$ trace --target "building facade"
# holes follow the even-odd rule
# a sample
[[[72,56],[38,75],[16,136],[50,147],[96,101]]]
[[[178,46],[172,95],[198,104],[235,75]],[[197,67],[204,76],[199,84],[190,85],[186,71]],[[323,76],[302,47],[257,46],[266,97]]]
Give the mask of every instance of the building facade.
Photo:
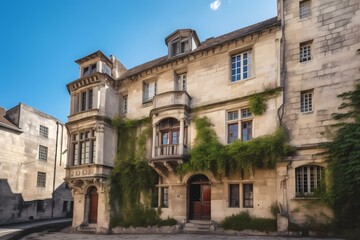
[[[33,220],[45,218],[71,216],[73,203],[71,192],[64,181],[67,158],[67,131],[64,124],[63,124],[53,117],[28,106],[22,103],[7,111],[0,107],[0,170],[1,174],[0,179],[0,224]]]
[[[301,1],[279,0],[277,17],[201,42],[193,29],[179,29],[165,38],[168,49],[167,55],[127,70],[114,56],[106,57],[100,50],[76,61],[80,67],[80,77],[67,85],[71,98],[71,111],[67,125],[69,132],[69,156],[66,178],[73,191],[75,204],[73,227],[87,226],[98,232],[108,231],[110,218],[108,177],[114,165],[118,137],[116,131],[111,125],[111,119],[119,115],[128,119],[151,118],[153,130],[147,153],[149,163],[159,175],[158,192],[158,205],[162,207],[162,217],[170,216],[181,222],[196,219],[210,220],[219,222],[227,216],[246,210],[253,216],[272,218],[271,207],[277,204],[285,221],[284,230],[288,221],[300,224],[306,222],[308,215],[325,222],[324,216],[331,218],[331,211],[324,206],[318,205],[312,209],[308,207],[309,202],[320,183],[325,168],[324,159],[318,156],[318,145],[329,139],[322,134],[332,122],[331,113],[336,112],[340,102],[335,95],[351,89],[359,75],[359,1],[328,1],[313,0]],[[188,153],[194,143],[196,133],[193,118],[204,116],[209,117],[221,144],[228,144],[236,140],[249,141],[253,138],[271,134],[282,125],[287,130],[292,144],[296,149],[296,154],[279,160],[275,169],[254,169],[248,172],[234,172],[219,179],[210,171],[190,172],[181,178],[176,168],[188,160]],[[277,93],[266,97],[267,110],[262,115],[256,116],[250,112],[250,100],[253,95],[263,93],[271,89]]]

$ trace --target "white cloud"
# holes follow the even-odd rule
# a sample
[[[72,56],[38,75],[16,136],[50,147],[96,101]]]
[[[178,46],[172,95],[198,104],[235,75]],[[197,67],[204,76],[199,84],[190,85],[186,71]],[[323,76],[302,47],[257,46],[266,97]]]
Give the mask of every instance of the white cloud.
[[[210,4],[210,8],[214,11],[215,11],[219,8],[221,4],[221,0],[216,0]]]

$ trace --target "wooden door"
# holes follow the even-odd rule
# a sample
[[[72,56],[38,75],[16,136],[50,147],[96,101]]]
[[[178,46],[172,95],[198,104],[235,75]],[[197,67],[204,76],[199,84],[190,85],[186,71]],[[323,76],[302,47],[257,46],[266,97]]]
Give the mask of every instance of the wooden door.
[[[90,191],[90,200],[89,219],[89,223],[97,223],[97,219],[98,205],[98,194],[96,188],[92,188]]]
[[[210,220],[211,212],[211,189],[210,185],[201,185],[201,195],[202,193],[201,202],[201,219],[206,220]]]
[[[191,184],[190,187],[190,216],[189,214],[190,219],[199,220],[210,220],[211,218],[211,189],[210,185],[206,184]]]

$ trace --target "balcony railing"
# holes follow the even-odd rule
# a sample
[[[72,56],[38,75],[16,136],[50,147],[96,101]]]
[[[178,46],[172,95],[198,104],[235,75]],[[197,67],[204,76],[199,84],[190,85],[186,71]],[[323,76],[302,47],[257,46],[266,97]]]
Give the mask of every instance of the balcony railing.
[[[164,107],[175,105],[184,105],[190,107],[191,102],[191,98],[190,97],[186,91],[169,91],[171,92],[167,92],[156,95],[153,99],[153,107],[154,109]]]
[[[155,146],[155,157],[170,156],[176,156],[183,155],[187,153],[187,148],[184,144],[183,150],[180,149],[180,144],[165,144],[167,145],[163,145]]]

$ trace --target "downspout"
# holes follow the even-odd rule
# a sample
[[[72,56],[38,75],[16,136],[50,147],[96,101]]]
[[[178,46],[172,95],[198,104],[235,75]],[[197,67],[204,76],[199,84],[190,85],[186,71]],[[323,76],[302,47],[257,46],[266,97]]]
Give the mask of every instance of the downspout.
[[[61,124],[61,136],[60,151],[60,167],[62,164],[62,158],[63,150],[62,152],[63,146],[63,133],[64,129],[63,128],[63,124]]]
[[[53,180],[52,197],[52,203],[51,218],[53,218],[54,209],[55,205],[54,198],[55,184],[56,172],[57,156],[58,141],[59,123],[57,120],[56,125],[57,123],[56,140],[55,152],[54,169]]]
[[[281,125],[286,132],[287,136],[290,137],[290,133],[284,122],[283,123],[283,118],[285,109],[286,95],[286,73],[287,73],[285,57],[285,49],[286,45],[285,34],[285,24],[284,15],[285,9],[284,11],[285,0],[282,0],[280,10],[281,8],[281,30],[282,34],[281,38],[280,59],[280,86],[283,90],[282,104],[278,109],[277,114],[278,112],[278,117]]]

